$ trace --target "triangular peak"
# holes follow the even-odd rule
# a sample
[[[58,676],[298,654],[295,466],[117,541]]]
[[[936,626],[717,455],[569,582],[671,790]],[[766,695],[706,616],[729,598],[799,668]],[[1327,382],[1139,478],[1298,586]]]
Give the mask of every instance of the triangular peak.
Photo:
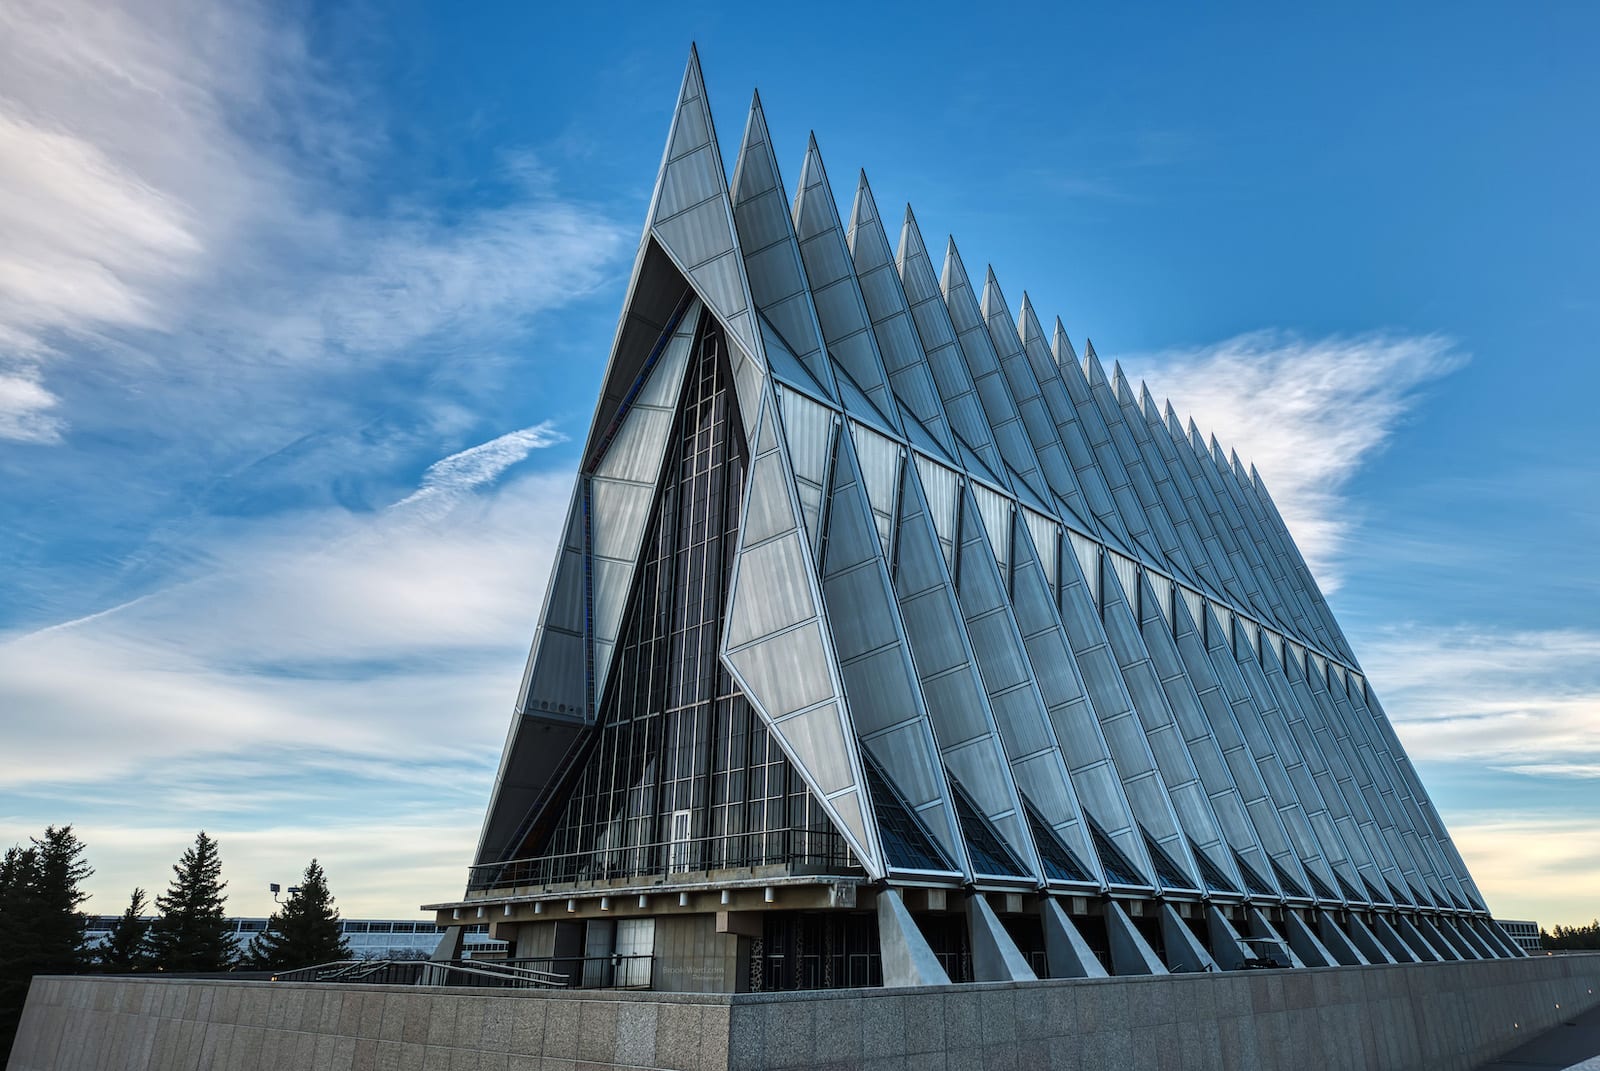
[[[972,291],[971,283],[953,236],[947,236],[945,257],[941,270],[940,284],[948,302],[951,298],[952,291],[963,288]]]
[[[1214,462],[1219,470],[1225,474],[1231,471],[1231,466],[1226,454],[1214,434],[1209,438],[1209,450]]]
[[[910,301],[902,283],[899,266],[882,223],[865,171],[859,174],[847,238],[849,253],[883,364],[890,378],[896,402],[903,407],[909,420],[900,423],[908,435],[916,436],[916,422],[936,441],[944,455],[955,457],[957,448],[931,368],[912,317]]]
[[[1175,443],[1182,443],[1187,441],[1187,435],[1183,424],[1169,398],[1166,402],[1164,411],[1167,428]]]
[[[791,214],[803,264],[813,294],[827,354],[835,368],[842,400],[850,407],[846,382],[854,385],[868,400],[878,422],[885,422],[898,433],[900,426],[889,384],[889,378],[856,273],[815,134],[810,135]]]
[[[1070,364],[1074,367],[1078,367],[1078,356],[1061,319],[1057,317],[1054,324],[1054,332],[1052,340],[1052,351],[1058,365],[1065,367]]]
[[[995,314],[1003,314],[1010,320],[1009,310],[992,264],[986,265],[984,286],[980,299],[980,308],[986,319]]]
[[[716,138],[697,53],[691,50],[650,210],[649,227],[663,247],[729,331],[753,353],[760,353],[749,305],[748,288],[739,256],[725,169]]]
[[[752,100],[733,178],[733,210],[751,295],[761,316],[765,317],[830,400],[838,398],[790,215],[786,195],[758,94]]]
[[[1085,338],[1085,353],[1083,359],[1084,374],[1091,386],[1109,386],[1109,380],[1097,354],[1091,339]]]
[[[992,265],[987,265],[984,285],[980,300],[980,312],[986,323],[996,351],[1003,355],[1022,351],[1023,339],[1019,321],[1012,316],[1009,306]]]
[[[857,244],[865,237],[871,237],[867,232],[875,229],[876,234],[884,237],[884,244],[887,248],[887,239],[865,169],[860,168],[847,229],[847,241],[853,256],[858,255]]]
[[[1147,382],[1141,380],[1139,391],[1139,404],[1147,422],[1154,425],[1160,424],[1162,420],[1161,411],[1149,390]]]
[[[907,203],[903,217],[901,232],[896,252],[896,261],[904,280],[908,273],[907,265],[918,259],[928,262],[931,275],[931,258],[929,254],[911,205]],[[916,297],[908,293],[914,302]]]
[[[1025,348],[1035,345],[1041,345],[1048,349],[1049,345],[1044,336],[1043,328],[1027,291],[1023,291],[1017,319],[1017,330]]]
[[[1120,404],[1130,406],[1135,404],[1135,398],[1133,392],[1119,361],[1114,361],[1111,381],[1115,392],[1115,396]]]
[[[1251,481],[1243,463],[1239,457],[1236,450],[1230,450],[1229,460],[1236,476],[1244,486],[1250,486]]]

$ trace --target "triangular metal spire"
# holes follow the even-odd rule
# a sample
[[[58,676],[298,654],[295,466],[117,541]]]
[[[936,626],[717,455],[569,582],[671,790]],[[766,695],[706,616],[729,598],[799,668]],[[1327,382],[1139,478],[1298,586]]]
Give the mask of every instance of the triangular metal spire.
[[[1038,457],[1030,443],[1017,406],[1000,365],[1000,361],[973,288],[952,236],[947,239],[946,254],[940,277],[940,286],[961,353],[978,394],[986,418],[1001,456],[1020,482],[1041,499],[1049,494]]]
[[[829,356],[844,376],[866,396],[876,414],[898,433],[900,428],[888,378],[846,244],[844,231],[814,134],[810,139],[792,209],[792,218]],[[848,409],[850,397],[843,398]]]
[[[1052,340],[1052,348],[1053,354],[1058,364],[1069,361],[1076,366],[1078,362],[1078,356],[1061,319],[1057,317],[1054,323],[1054,332]]]
[[[758,94],[753,97],[733,178],[733,208],[751,294],[757,307],[832,401],[837,401],[838,393],[823,346],[823,340],[787,207],[787,200]]]
[[[847,236],[847,243],[881,356],[897,402],[917,425],[926,430],[946,454],[955,459],[958,451],[929,365],[911,318],[910,307],[899,278],[897,266],[864,171],[859,175]]]
[[[896,259],[904,292],[931,371],[958,444],[973,452],[1000,485],[1010,487],[1005,477],[1005,466],[962,351],[940,285],[910,205],[906,207]]]
[[[692,47],[649,212],[649,231],[748,356],[760,361],[761,350],[728,193],[727,176],[716,140],[697,51]],[[746,411],[746,423],[754,424],[755,413]]]
[[[1018,330],[993,269],[988,267],[979,307],[994,351],[1047,485],[1085,529],[1098,534],[1099,524],[1086,500],[1043,392],[1044,388],[1024,351]]]

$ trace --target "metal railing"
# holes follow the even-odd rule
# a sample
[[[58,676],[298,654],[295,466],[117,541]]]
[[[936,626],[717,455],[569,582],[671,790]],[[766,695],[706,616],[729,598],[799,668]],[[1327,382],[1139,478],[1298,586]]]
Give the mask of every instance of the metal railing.
[[[597,884],[635,877],[685,875],[717,870],[776,866],[801,867],[840,873],[858,870],[837,834],[804,829],[787,828],[776,830],[663,841],[481,864],[470,867],[467,886],[471,890],[516,886]]]
[[[271,981],[514,988],[650,988],[653,974],[653,956],[648,954],[587,957],[544,957],[507,960],[343,960],[272,974]]]

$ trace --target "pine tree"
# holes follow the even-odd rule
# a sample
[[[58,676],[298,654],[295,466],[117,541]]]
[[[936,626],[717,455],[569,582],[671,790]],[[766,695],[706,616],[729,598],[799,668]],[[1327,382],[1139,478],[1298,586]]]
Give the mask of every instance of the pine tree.
[[[31,848],[12,847],[0,859],[0,1054],[8,1053],[20,1018],[33,972],[32,962],[35,951],[33,936],[29,923],[35,912],[34,876],[37,870],[36,851]]]
[[[148,906],[145,889],[135,887],[131,896],[129,906],[113,924],[106,940],[98,952],[99,964],[108,971],[126,973],[147,970],[151,964],[149,941],[151,921],[142,916]]]
[[[88,896],[79,886],[95,872],[82,858],[85,848],[70,826],[48,826],[43,839],[31,839],[36,858],[35,886],[37,899],[34,926],[42,951],[41,970],[60,972],[81,969],[89,959],[87,940],[87,917],[78,910]]]
[[[252,958],[263,969],[286,970],[352,958],[352,952],[342,934],[340,917],[328,888],[325,873],[314,858],[306,869],[298,887],[268,922],[266,928],[256,939],[252,948]]]
[[[204,972],[228,970],[233,966],[236,956],[231,925],[224,916],[226,882],[221,881],[221,865],[217,842],[202,830],[173,867],[174,877],[166,893],[157,897],[156,906],[160,917],[152,925],[149,939],[152,957],[158,969],[170,972]]]
[[[33,975],[75,972],[87,964],[86,917],[77,910],[87,898],[79,885],[94,872],[82,858],[85,848],[70,826],[50,826],[42,839],[30,837],[30,847],[12,847],[0,859],[0,1052],[8,1051]]]

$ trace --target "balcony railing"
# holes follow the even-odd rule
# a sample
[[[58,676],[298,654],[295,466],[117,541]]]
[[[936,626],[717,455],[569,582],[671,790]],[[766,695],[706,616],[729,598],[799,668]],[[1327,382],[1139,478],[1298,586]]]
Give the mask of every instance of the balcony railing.
[[[816,873],[853,873],[858,869],[838,836],[806,829],[782,829],[764,832],[691,838],[598,849],[587,852],[556,854],[477,865],[469,868],[468,890],[543,885],[573,886],[611,883],[628,878],[686,876],[710,871],[781,866],[794,871]]]
[[[504,960],[346,960],[275,973],[272,981],[481,987],[531,989],[574,988],[595,989],[650,988],[653,974],[653,955],[612,955],[592,957],[547,957]]]

